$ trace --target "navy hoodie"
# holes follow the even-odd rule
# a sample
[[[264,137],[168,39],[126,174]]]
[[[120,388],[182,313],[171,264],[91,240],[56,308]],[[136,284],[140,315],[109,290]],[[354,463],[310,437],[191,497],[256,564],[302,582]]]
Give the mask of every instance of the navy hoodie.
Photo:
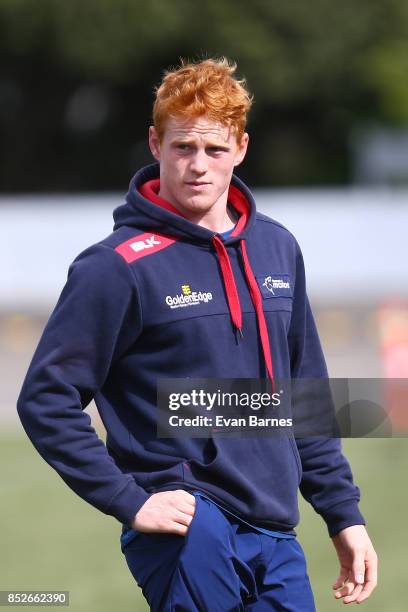
[[[358,509],[359,491],[353,480],[349,464],[342,453],[340,439],[319,437],[296,439],[292,436],[233,438],[158,438],[156,432],[157,381],[161,378],[326,378],[327,369],[307,296],[302,255],[294,236],[278,222],[256,212],[254,198],[243,182],[233,175],[228,199],[240,219],[232,233],[225,241],[212,231],[188,221],[169,204],[157,196],[159,164],[153,164],[140,170],[132,179],[125,203],[115,208],[113,233],[80,253],[69,267],[67,281],[43,332],[22,386],[16,407],[24,428],[39,453],[78,495],[103,512],[129,527],[136,513],[153,492],[178,489],[199,490],[239,516],[260,527],[293,533],[298,520],[297,488],[326,522],[330,536],[353,524],[366,524]],[[97,435],[84,408],[94,399],[107,432],[106,446]],[[189,293],[196,293],[197,304],[174,307]],[[272,276],[280,280],[275,291],[268,290],[267,281]]]

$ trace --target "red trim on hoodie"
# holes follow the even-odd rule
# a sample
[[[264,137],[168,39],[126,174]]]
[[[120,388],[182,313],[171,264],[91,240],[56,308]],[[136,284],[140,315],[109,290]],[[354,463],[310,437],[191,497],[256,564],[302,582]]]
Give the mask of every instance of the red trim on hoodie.
[[[180,211],[169,202],[160,196],[159,197],[160,183],[160,178],[154,179],[148,181],[139,187],[139,191],[143,197],[152,202],[173,213],[182,216],[183,218],[187,218]]]
[[[235,210],[239,213],[240,217],[231,235],[232,236],[237,236],[242,232],[246,225],[248,219],[249,213],[249,206],[247,201],[244,195],[238,188],[233,185],[230,185],[228,195],[228,200]]]

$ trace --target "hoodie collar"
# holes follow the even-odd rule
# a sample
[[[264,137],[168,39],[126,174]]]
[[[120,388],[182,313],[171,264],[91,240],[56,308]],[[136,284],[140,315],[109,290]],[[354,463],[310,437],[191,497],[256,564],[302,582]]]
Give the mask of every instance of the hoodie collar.
[[[194,223],[185,218],[176,208],[155,194],[152,199],[151,192],[147,193],[142,187],[147,183],[160,178],[160,164],[156,162],[139,170],[131,180],[125,203],[119,206],[113,211],[114,225],[114,231],[123,225],[132,226],[149,231],[160,232],[187,240],[210,243],[215,232]],[[227,240],[229,244],[243,238],[247,237],[254,224],[256,215],[256,208],[254,199],[250,191],[240,179],[233,174],[230,187],[228,199],[239,215],[239,219],[233,232]]]

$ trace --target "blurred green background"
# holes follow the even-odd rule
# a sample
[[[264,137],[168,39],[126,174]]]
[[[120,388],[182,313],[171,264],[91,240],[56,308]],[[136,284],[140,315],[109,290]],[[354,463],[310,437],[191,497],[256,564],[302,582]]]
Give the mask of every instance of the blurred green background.
[[[2,502],[0,511],[1,533],[0,589],[49,589],[70,591],[70,609],[74,612],[148,611],[148,607],[130,573],[119,547],[120,525],[115,520],[100,513],[73,494],[32,448],[30,442],[19,435],[3,435],[1,437],[1,466]],[[361,507],[367,518],[369,532],[380,559],[380,585],[369,600],[362,605],[372,612],[404,612],[406,608],[406,565],[405,561],[406,539],[405,521],[408,496],[404,484],[406,480],[406,439],[401,439],[345,440],[343,448],[353,467],[355,478],[364,493]],[[343,603],[334,600],[330,586],[338,575],[337,557],[323,522],[302,499],[301,508],[301,520],[298,535],[307,557],[309,575],[315,595],[318,612],[330,612],[342,609]]]

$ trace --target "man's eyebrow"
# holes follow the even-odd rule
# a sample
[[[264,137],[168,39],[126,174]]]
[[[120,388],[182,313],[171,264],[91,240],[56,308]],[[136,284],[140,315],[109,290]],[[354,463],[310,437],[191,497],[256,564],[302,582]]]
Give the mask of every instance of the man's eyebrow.
[[[172,138],[171,142],[174,143],[178,144],[179,143],[193,143],[195,142],[194,139],[190,138],[187,136],[176,136]]]
[[[195,140],[187,136],[185,137],[181,136],[177,136],[172,139],[172,143],[173,145],[182,144],[195,144]],[[211,141],[213,142],[207,142],[206,144],[206,148],[220,148],[224,150],[229,150],[230,146],[228,143],[222,142],[217,142]]]
[[[224,150],[229,150],[230,146],[228,143],[224,143],[215,142],[211,143],[207,143],[206,147],[211,148],[220,148]]]

